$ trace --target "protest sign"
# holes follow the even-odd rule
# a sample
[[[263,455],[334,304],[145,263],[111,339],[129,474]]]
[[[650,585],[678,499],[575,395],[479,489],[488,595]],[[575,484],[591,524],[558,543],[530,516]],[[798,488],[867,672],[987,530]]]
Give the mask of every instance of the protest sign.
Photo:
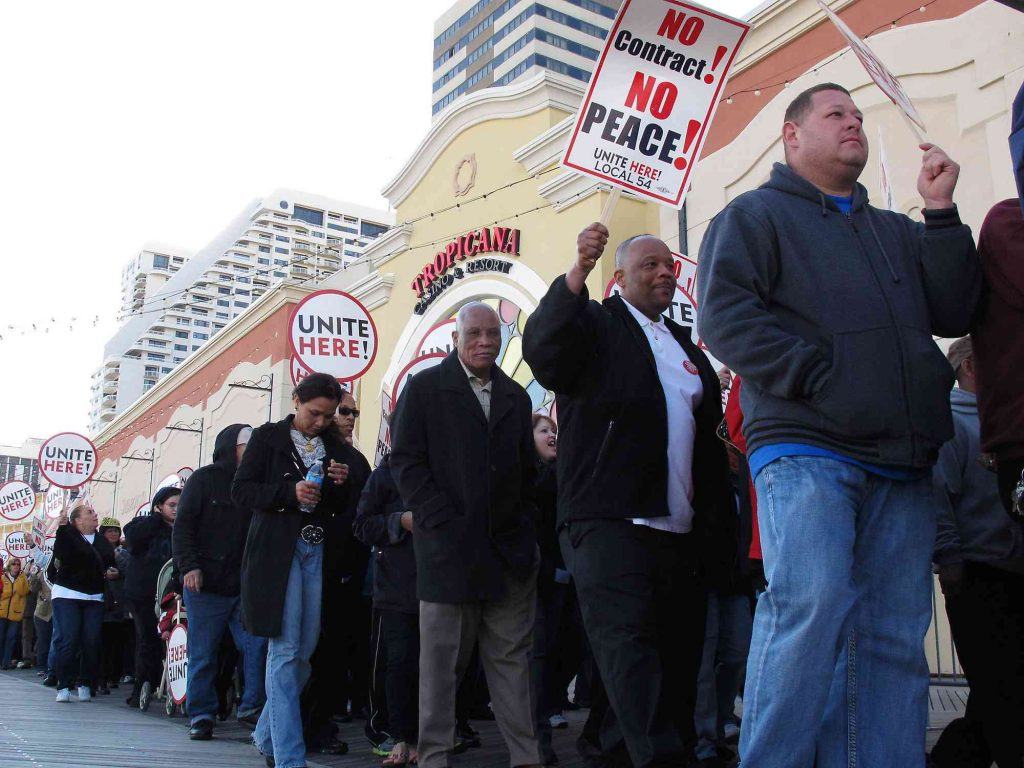
[[[94,444],[85,436],[71,432],[64,432],[53,436],[44,442],[40,448],[38,459],[40,472],[47,481],[60,488],[69,489],[81,486],[91,479],[96,469],[97,461],[97,452]]]
[[[53,519],[59,518],[65,507],[67,499],[67,492],[58,486],[51,486],[46,493],[44,504],[45,517]]]
[[[167,671],[168,691],[174,703],[180,705],[185,701],[187,684],[188,661],[187,650],[187,631],[184,625],[179,624],[172,629],[167,646]]]
[[[417,357],[432,353],[442,353],[447,354],[454,350],[453,333],[456,329],[456,320],[453,318],[439,323],[430,328],[421,340],[416,353]]]
[[[675,0],[623,0],[594,71],[563,160],[564,166],[608,182],[617,188],[681,208],[731,65],[750,25],[692,3]]]
[[[891,211],[897,211],[897,207],[883,138],[881,126],[878,127],[878,145],[880,186],[882,207]]]
[[[9,522],[18,522],[30,516],[35,506],[36,500],[35,493],[31,486],[21,480],[14,480],[3,484],[0,488],[0,517]]]
[[[150,511],[150,502],[145,502],[137,508],[133,517],[139,517],[148,515]]]
[[[310,294],[297,305],[290,319],[289,342],[293,353],[301,365],[310,371],[329,373],[342,382],[355,380],[369,369],[377,355],[378,337],[374,322],[367,309],[351,295],[337,290],[322,290]]]
[[[22,560],[32,555],[33,545],[29,537],[25,531],[15,531],[7,534],[4,543],[4,548],[9,555]]]
[[[927,130],[923,121],[900,82],[857,34],[852,31],[840,17],[833,12],[823,0],[817,0],[819,6],[843,36],[873,81],[900,110],[912,131],[922,143],[925,139],[924,134]]]
[[[180,489],[184,487],[184,482],[178,473],[174,473],[166,476],[158,484],[154,492],[166,488],[175,488]]]
[[[302,364],[294,354],[290,358],[289,370],[293,386],[297,386],[299,382],[312,372]]]

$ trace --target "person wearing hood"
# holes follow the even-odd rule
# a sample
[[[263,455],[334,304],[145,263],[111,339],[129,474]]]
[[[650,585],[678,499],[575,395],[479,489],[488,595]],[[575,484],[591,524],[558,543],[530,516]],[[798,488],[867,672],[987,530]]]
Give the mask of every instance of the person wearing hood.
[[[177,486],[158,489],[152,501],[150,514],[134,518],[124,529],[126,546],[131,556],[125,578],[125,598],[135,623],[136,653],[133,689],[126,702],[130,706],[137,706],[143,711],[147,710],[153,693],[161,680],[164,648],[159,635],[154,607],[159,572],[171,557],[171,535],[181,491]]]
[[[863,116],[845,87],[826,82],[800,93],[787,108],[780,134],[786,162],[776,164],[767,183],[734,199],[712,221],[701,243],[697,280],[698,325],[710,352],[743,378],[742,405],[750,471],[760,503],[760,531],[768,588],[758,601],[748,665],[741,747],[744,766],[810,768],[817,752],[819,764],[923,766],[928,707],[928,675],[923,643],[931,615],[931,559],[936,517],[930,475],[941,445],[954,435],[949,400],[954,375],[932,336],[955,337],[968,332],[981,292],[981,270],[970,229],[961,223],[953,198],[960,167],[938,147],[925,142],[917,187],[924,202],[922,222],[871,206],[859,179],[869,156]]]
[[[218,664],[218,652],[223,634],[229,630],[243,658],[244,688],[238,711],[238,720],[255,725],[265,700],[264,683],[266,640],[252,635],[243,628],[241,618],[241,562],[252,514],[251,508],[235,505],[231,498],[231,484],[253,430],[246,424],[233,424],[220,431],[216,438],[212,463],[197,469],[186,482],[180,497],[172,535],[173,558],[183,581],[183,596],[189,620],[187,699],[191,725],[189,737],[197,741],[211,738],[218,711],[218,698],[215,687]]]
[[[986,753],[977,764],[1018,767],[1024,753],[1024,535],[1001,505],[996,475],[982,461],[975,364],[969,337],[953,342],[947,356],[956,374],[958,386],[950,395],[956,436],[942,447],[933,477],[938,511],[938,528],[934,555],[954,643],[971,690],[964,721],[946,729],[931,754],[937,768],[962,767],[965,743],[972,736]]]

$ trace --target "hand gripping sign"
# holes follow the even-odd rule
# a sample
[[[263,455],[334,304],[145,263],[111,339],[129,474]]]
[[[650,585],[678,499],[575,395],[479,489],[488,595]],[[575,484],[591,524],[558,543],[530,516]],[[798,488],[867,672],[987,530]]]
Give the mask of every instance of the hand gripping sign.
[[[20,480],[14,480],[0,485],[0,516],[4,520],[10,522],[18,522],[30,516],[35,506],[36,500],[35,493],[30,485]]]
[[[818,4],[846,40],[874,82],[901,111],[912,131],[921,142],[925,141],[926,126],[900,82],[889,70],[860,37],[850,29],[843,20],[833,12],[823,0],[817,0]]]
[[[42,444],[38,457],[39,469],[46,480],[59,488],[70,489],[81,486],[89,481],[95,472],[97,463],[97,452],[94,444],[85,436],[71,432],[64,432],[53,436]]]
[[[369,369],[377,353],[378,338],[375,324],[367,309],[351,295],[337,290],[322,290],[310,294],[297,305],[291,316],[289,338],[292,351],[300,365],[311,371],[329,373],[342,382],[355,380]]]
[[[749,28],[747,24],[692,3],[675,0],[624,0],[609,34],[577,116],[575,128],[562,162],[565,166],[610,183],[615,187],[680,208],[734,58]]]

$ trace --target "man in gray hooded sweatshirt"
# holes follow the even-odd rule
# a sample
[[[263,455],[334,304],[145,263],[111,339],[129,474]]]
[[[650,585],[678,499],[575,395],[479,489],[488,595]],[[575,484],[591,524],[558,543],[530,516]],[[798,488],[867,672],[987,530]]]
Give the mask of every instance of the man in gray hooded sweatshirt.
[[[755,479],[767,589],[759,600],[748,661],[741,746],[743,768],[801,768],[857,765],[920,768],[924,763],[928,678],[923,642],[930,619],[931,559],[936,517],[930,477],[940,446],[953,435],[948,398],[954,375],[932,337],[966,334],[980,291],[979,265],[971,233],[961,224],[952,197],[960,168],[939,148],[925,143],[917,189],[924,201],[924,223],[868,205],[866,190],[857,181],[869,157],[862,116],[846,88],[823,83],[800,94],[787,109],[781,135],[787,163],[775,165],[768,183],[733,200],[711,223],[701,245],[697,280],[700,329],[710,351],[744,379],[741,401],[751,474]]]

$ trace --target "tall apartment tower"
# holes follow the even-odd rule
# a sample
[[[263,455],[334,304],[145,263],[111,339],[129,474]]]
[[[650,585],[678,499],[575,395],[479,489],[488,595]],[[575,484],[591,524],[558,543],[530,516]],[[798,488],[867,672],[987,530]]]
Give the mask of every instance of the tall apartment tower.
[[[122,271],[122,302],[123,324],[105,346],[102,365],[94,372],[91,383],[90,428],[94,435],[245,310],[274,284],[285,278],[304,280],[326,276],[360,257],[366,246],[394,224],[394,213],[281,188],[265,198],[253,200],[210,244],[195,253],[148,243]]]
[[[501,86],[540,70],[550,70],[587,82],[621,0],[547,0],[537,3],[524,0],[458,0],[434,24],[432,113],[434,117],[459,96],[493,86]]]

